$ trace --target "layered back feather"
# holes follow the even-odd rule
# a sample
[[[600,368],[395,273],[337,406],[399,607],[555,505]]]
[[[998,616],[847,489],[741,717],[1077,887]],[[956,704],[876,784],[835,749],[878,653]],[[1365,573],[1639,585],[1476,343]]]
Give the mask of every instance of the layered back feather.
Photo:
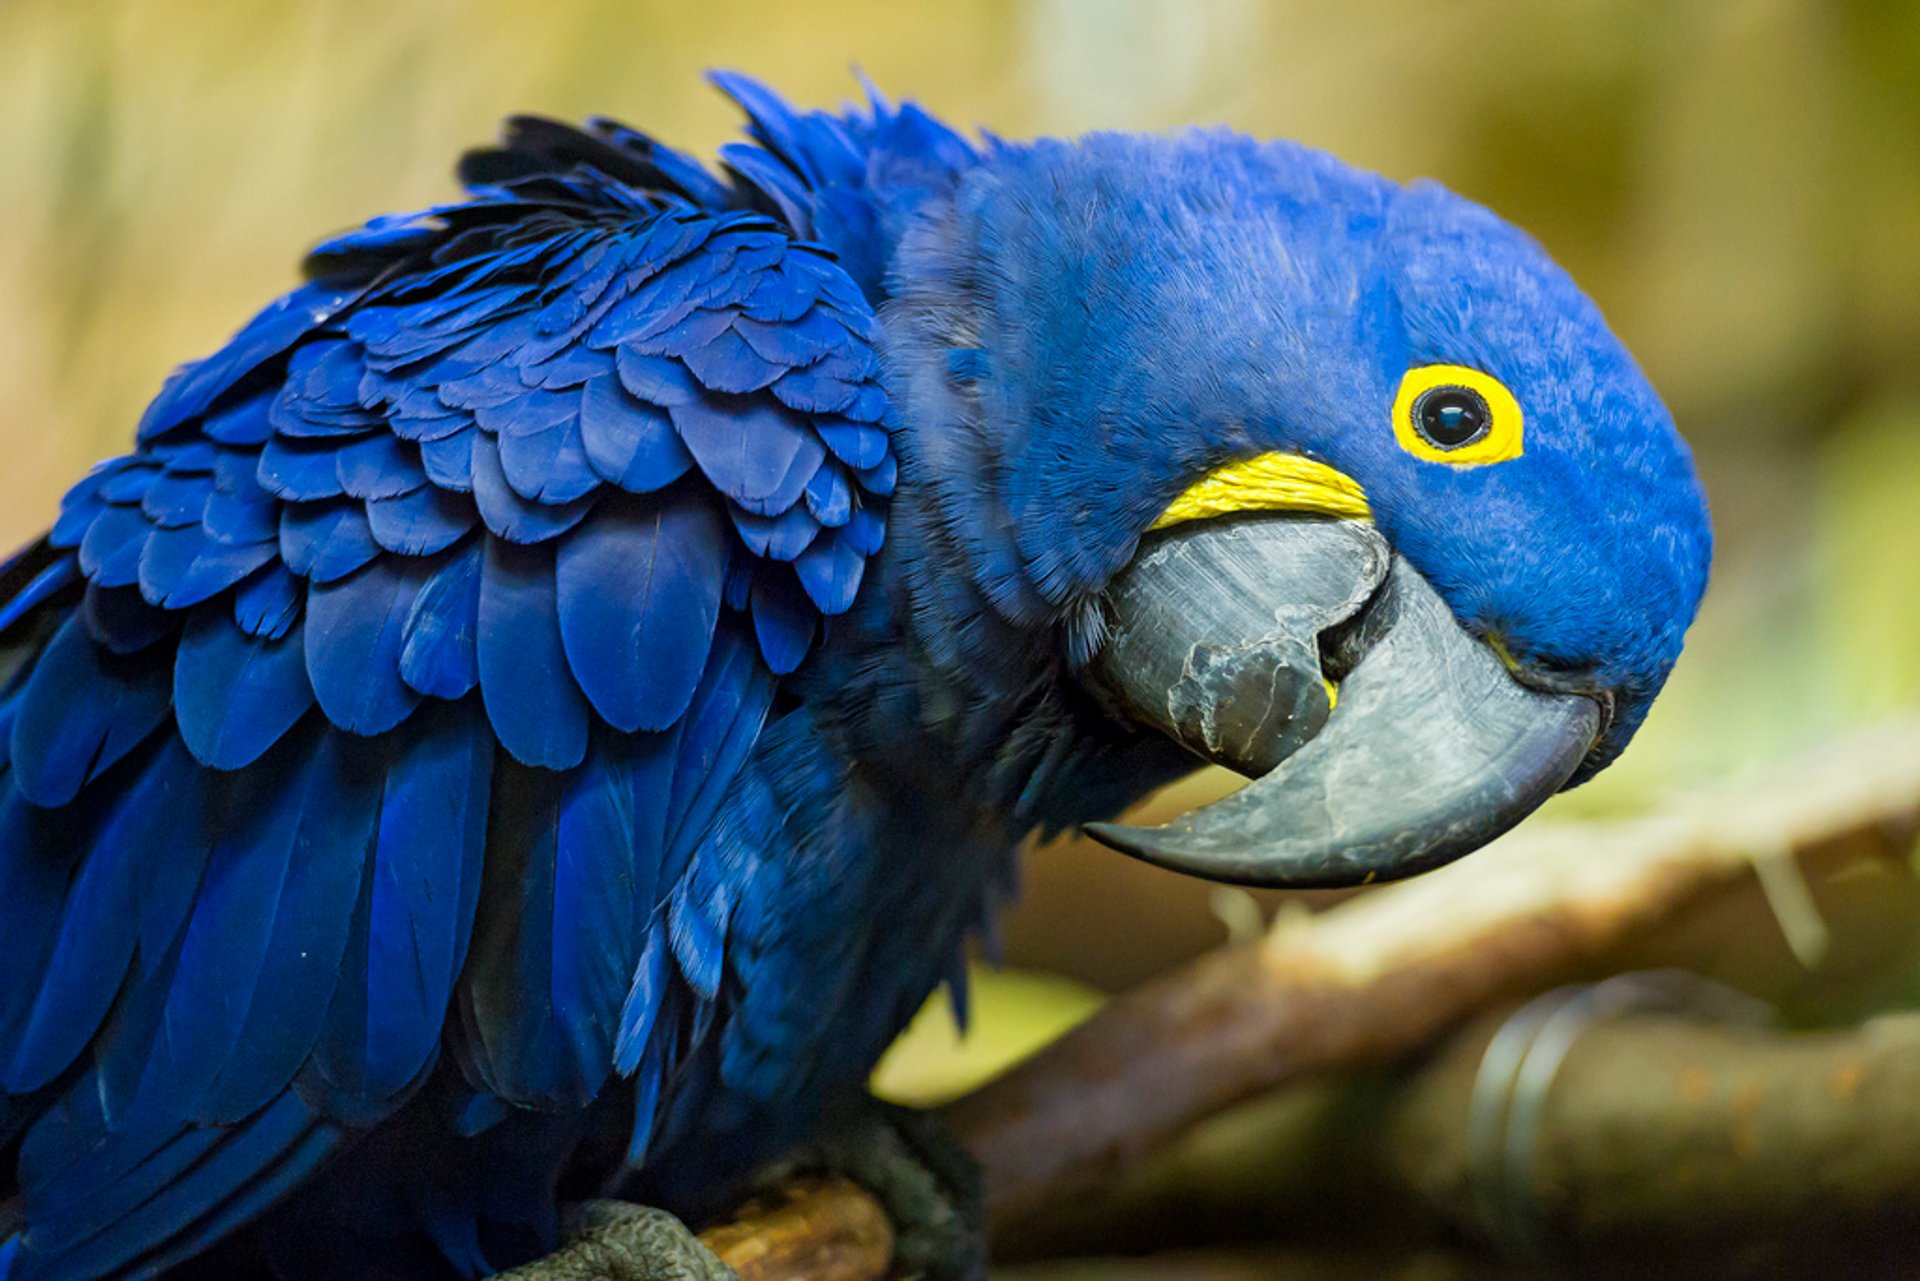
[[[878,134],[923,126],[881,103],[858,117],[798,116],[748,80],[720,78],[752,115],[755,141],[726,151],[726,178],[622,125],[511,121],[503,144],[466,158],[466,200],[373,222],[314,251],[306,283],[260,312],[221,350],[173,375],[139,424],[137,446],[74,486],[51,533],[0,569],[0,1084],[0,1263],[7,1280],[149,1274],[204,1249],[271,1205],[407,1100],[450,1046],[483,1127],[513,1109],[584,1110],[615,1070],[637,1072],[643,1134],[716,991],[725,909],[675,892],[768,716],[777,679],[806,660],[828,619],[849,609],[882,539],[895,469],[860,227],[891,215],[869,188]],[[857,251],[844,266],[815,231]]]

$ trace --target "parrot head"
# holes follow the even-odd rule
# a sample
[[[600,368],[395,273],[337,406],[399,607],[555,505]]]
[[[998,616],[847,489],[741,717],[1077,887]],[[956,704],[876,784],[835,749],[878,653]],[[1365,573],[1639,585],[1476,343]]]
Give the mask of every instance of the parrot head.
[[[1215,879],[1279,886],[1345,885],[1409,875],[1472,850],[1620,753],[1668,676],[1705,588],[1712,538],[1691,455],[1656,393],[1590,301],[1532,240],[1482,208],[1429,182],[1400,186],[1303,147],[1206,132],[999,146],[903,238],[889,322],[905,377],[905,464],[932,490],[942,534],[982,595],[1008,619],[1060,618],[1072,676],[1111,715],[1257,780],[1242,791],[1157,829],[1090,823],[1095,837],[1148,860]]]

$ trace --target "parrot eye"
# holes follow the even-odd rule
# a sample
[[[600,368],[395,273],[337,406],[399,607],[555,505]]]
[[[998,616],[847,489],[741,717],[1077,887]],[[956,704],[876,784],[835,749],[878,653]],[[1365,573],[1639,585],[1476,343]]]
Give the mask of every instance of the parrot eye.
[[[1491,412],[1484,399],[1469,388],[1454,386],[1438,386],[1421,393],[1412,409],[1413,424],[1417,432],[1436,448],[1447,450],[1458,449],[1479,439],[1491,428]]]
[[[1395,438],[1406,451],[1422,460],[1456,465],[1490,464],[1517,457],[1522,453],[1523,414],[1516,399],[1500,381],[1479,370],[1453,365],[1428,365],[1410,369],[1402,380],[1394,410]]]

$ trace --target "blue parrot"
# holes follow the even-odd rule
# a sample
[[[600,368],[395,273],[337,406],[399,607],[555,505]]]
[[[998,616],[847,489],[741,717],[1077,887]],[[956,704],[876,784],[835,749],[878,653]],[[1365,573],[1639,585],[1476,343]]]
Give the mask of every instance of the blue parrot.
[[[1622,750],[1664,683],[1706,585],[1710,525],[1689,453],[1656,394],[1588,299],[1523,233],[1433,183],[1395,184],[1305,147],[1214,131],[1024,143],[968,139],[909,103],[803,112],[741,75],[714,76],[750,121],[715,170],[625,125],[520,119],[462,162],[463,200],[372,221],[313,250],[300,285],[160,389],[127,452],[75,484],[50,532],[0,567],[0,1277],[14,1281],[198,1275],[477,1277],[554,1249],[560,1204],[614,1185],[673,1211],[715,1205],[763,1163],[850,1116],[877,1057],[1012,892],[1020,839],[1079,825],[1128,852],[1209,878],[1275,885],[1352,884],[1410,874],[1471,850]],[[1099,822],[1207,759],[1259,778],[1242,792],[1157,829]]]

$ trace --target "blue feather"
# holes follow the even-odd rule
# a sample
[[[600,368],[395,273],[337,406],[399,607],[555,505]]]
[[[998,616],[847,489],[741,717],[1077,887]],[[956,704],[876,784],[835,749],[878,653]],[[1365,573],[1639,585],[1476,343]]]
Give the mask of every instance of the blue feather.
[[[159,1033],[143,1046],[131,1043],[122,1052],[140,1058],[139,1085],[114,1128],[126,1128],[142,1115],[173,1123],[239,1120],[285,1085],[311,1048],[333,989],[378,803],[378,775],[361,756],[372,749],[312,721],[308,730],[288,737],[261,768],[233,776],[233,788],[218,804],[221,816],[205,878],[180,943],[176,966],[148,981],[167,986]]]
[[[290,571],[315,583],[326,583],[346,576],[377,557],[381,549],[372,534],[362,506],[348,499],[324,503],[294,504],[282,509],[279,542],[281,558]]]
[[[345,492],[337,462],[339,443],[335,441],[311,441],[274,437],[261,451],[257,466],[257,483],[269,493],[289,501],[312,501],[341,497]]]
[[[790,408],[810,414],[843,414],[850,418],[858,418],[861,390],[860,384],[833,377],[816,365],[789,372],[772,385],[773,395]]]
[[[397,498],[417,490],[428,483],[420,461],[417,448],[387,432],[377,432],[341,446],[335,453],[335,465],[342,490],[350,497],[366,500]]]
[[[141,555],[153,527],[136,506],[109,506],[100,512],[88,527],[79,545],[79,564],[91,581],[107,587],[133,586],[138,581]]]
[[[308,595],[304,646],[307,671],[321,709],[336,726],[359,735],[380,735],[406,719],[422,697],[401,678],[400,666],[408,617],[417,596],[436,566],[424,558],[383,556],[350,577],[313,588]]]
[[[807,510],[822,526],[837,527],[845,524],[850,516],[852,507],[852,487],[843,469],[836,460],[824,460],[809,482],[805,492]]]
[[[803,260],[791,255],[786,264],[762,274],[742,306],[740,324],[785,325],[800,321],[810,313],[818,297],[813,274],[805,270]],[[741,332],[751,340],[751,330],[742,328]]]
[[[146,457],[163,465],[164,473],[182,475],[211,474],[215,468],[221,452],[217,445],[201,436],[182,433],[169,439],[153,442],[147,448]]]
[[[201,1120],[237,1123],[263,1107],[290,1082],[319,1039],[334,994],[342,980],[342,961],[366,868],[373,855],[386,773],[388,746],[322,730],[322,742],[297,789],[306,791],[284,886],[273,905],[272,933],[260,955],[250,1006],[221,1069],[193,1114]],[[229,955],[224,942],[233,930],[227,923],[203,935],[197,909],[183,949],[173,995],[191,997],[199,981],[196,944],[203,937],[217,941],[221,960],[246,966],[248,954]],[[239,985],[209,972],[205,979],[232,993]],[[218,890],[217,857],[202,904]]]
[[[666,316],[625,336],[620,351],[661,358],[670,357],[679,358],[691,368],[690,353],[709,344],[727,330],[730,322],[729,313],[723,310],[709,310],[702,304],[705,300],[691,300],[686,305],[694,308],[681,315],[672,312],[673,324],[662,324]]]
[[[26,684],[11,734],[12,778],[21,793],[38,805],[61,806],[72,800],[87,781],[98,776],[133,749],[165,719],[170,699],[169,669],[150,652],[124,657],[111,654],[95,643],[79,618],[69,618],[53,635]]]
[[[107,1130],[91,1094],[94,1083],[84,1079],[70,1095],[72,1119],[66,1128],[37,1127],[22,1155],[22,1181],[35,1223],[23,1239],[23,1258],[30,1268],[46,1267],[55,1276],[109,1276],[134,1267],[136,1275],[156,1275],[258,1212],[311,1173],[339,1144],[339,1132],[316,1124],[312,1111],[290,1090],[241,1126],[196,1129],[153,1123],[136,1130]]]
[[[569,1045],[585,1098],[597,1092],[610,1070],[619,1014],[642,934],[637,926],[651,906],[638,900],[634,786],[629,766],[632,749],[601,733],[581,766],[567,776],[560,807],[554,849],[550,998],[560,1032]],[[651,854],[657,870],[658,847]]]
[[[77,547],[88,533],[94,522],[108,505],[101,493],[108,475],[109,463],[97,467],[72,486],[62,498],[59,513],[47,536],[50,545],[63,549]]]
[[[869,424],[852,422],[844,419],[827,418],[814,421],[814,429],[836,458],[857,471],[866,471],[878,465],[888,457],[889,441],[884,429]]]
[[[821,176],[811,165],[802,138],[805,131],[793,109],[759,82],[737,72],[715,70],[707,72],[707,79],[736,103],[749,118],[749,133],[775,155],[785,162],[808,187],[819,186]]]
[[[441,403],[451,408],[471,411],[499,409],[504,406],[518,406],[529,398],[529,389],[521,379],[515,366],[504,359],[475,370],[461,377],[441,382],[437,387],[436,394]],[[498,420],[482,424],[490,431],[499,431]],[[552,402],[547,402],[544,407],[549,414],[557,412]]]
[[[250,764],[279,741],[314,704],[314,693],[306,670],[303,633],[297,620],[277,636],[248,634],[216,604],[196,611],[181,640],[174,668],[176,716],[181,735],[195,758],[211,768],[233,770]]]
[[[51,815],[31,804],[4,774],[0,774],[0,962],[10,981],[0,988],[0,1029],[7,1037],[0,1045],[11,1051],[23,1027],[30,1018],[39,988],[26,977],[44,974],[59,937],[73,863],[63,852],[70,832],[62,816]],[[0,1098],[12,1092],[0,1085]]]
[[[620,347],[616,353],[616,371],[620,384],[637,399],[664,408],[695,402],[703,395],[701,388],[688,369],[678,361],[668,357],[641,354],[628,347]]]
[[[74,556],[64,555],[36,575],[10,599],[0,606],[0,632],[12,626],[39,606],[81,579],[79,566]]]
[[[285,635],[299,617],[304,599],[301,584],[282,564],[273,564],[239,586],[234,597],[234,620],[247,635],[275,639]]]
[[[209,439],[233,446],[254,447],[265,445],[272,435],[270,412],[274,397],[272,393],[264,393],[240,401],[227,408],[207,415],[200,429]]]
[[[213,487],[212,481],[205,475],[182,475],[163,473],[146,492],[140,504],[144,515],[159,528],[176,528],[200,523]]]
[[[581,386],[598,377],[611,376],[614,372],[614,359],[609,353],[575,345],[564,348],[553,356],[536,364],[523,364],[518,371],[524,385],[530,389],[562,390]]]
[[[571,1049],[558,1027],[551,985],[555,922],[553,897],[562,779],[504,760],[496,766],[488,849],[475,925],[471,960],[460,982],[459,998],[466,1045],[477,1080],[493,1093],[523,1107],[581,1106],[591,1097],[591,1087],[582,1093]]]
[[[600,486],[601,478],[590,464],[581,439],[581,426],[576,420],[529,435],[505,435],[497,442],[502,469],[514,491],[526,499],[549,505],[565,504],[584,497]]]
[[[149,604],[135,588],[105,588],[90,584],[85,591],[80,615],[92,639],[118,654],[136,653],[172,634],[180,624],[178,616]]]
[[[573,676],[600,715],[620,730],[657,730],[672,725],[685,711],[706,664],[727,570],[729,538],[724,520],[709,501],[694,497],[655,503],[629,501],[606,504],[559,545],[555,576],[560,634]]]
[[[693,466],[693,460],[664,411],[635,399],[614,376],[601,376],[586,384],[582,392],[580,431],[588,462],[600,477],[630,492],[648,492],[665,487]]]
[[[731,328],[723,328],[706,342],[693,346],[682,354],[682,360],[697,379],[710,390],[733,394],[745,394],[767,387],[788,370],[786,365],[768,361]]]
[[[120,1233],[169,1233],[164,1246],[143,1257],[140,1265],[160,1273],[196,1256],[263,1213],[318,1172],[344,1145],[344,1135],[334,1126],[316,1124],[291,1136],[278,1124],[277,1109],[286,1109],[290,1123],[296,1105],[309,1115],[312,1109],[289,1091],[273,1108],[246,1122],[244,1144],[229,1138],[217,1160],[195,1166],[185,1188],[176,1184],[126,1222]],[[200,1206],[214,1200],[213,1208],[202,1213]],[[221,1188],[232,1189],[224,1197],[218,1195]]]
[[[498,407],[481,406],[475,410],[475,420],[483,431],[498,436],[530,435],[576,422],[578,414],[578,395],[570,391],[529,391],[522,386],[513,372],[509,370],[502,375],[512,380],[515,391],[514,398]]]
[[[851,607],[860,586],[866,565],[866,556],[837,531],[827,531],[795,560],[795,570],[803,588],[822,614],[832,616],[844,613]]]
[[[660,881],[663,887],[677,882],[695,844],[699,842],[757,741],[772,703],[775,682],[756,652],[753,641],[742,635],[739,625],[728,620],[717,629],[707,671],[684,718],[665,826],[666,851]]]
[[[712,1002],[718,994],[724,968],[727,927],[732,905],[727,882],[722,878],[705,887],[712,895],[697,902],[692,892],[694,877],[683,878],[668,903],[667,928],[675,960],[690,989],[704,1002]]]
[[[589,707],[568,667],[558,621],[553,549],[547,545],[521,546],[496,538],[487,540],[479,597],[478,666],[484,706],[502,746],[524,765],[566,770],[580,763],[586,749]]]
[[[360,937],[349,955],[316,1060],[336,1089],[373,1100],[394,1098],[416,1079],[437,1050],[448,1001],[464,962],[482,874],[494,746],[473,700],[424,707],[409,723],[388,770]]]
[[[0,1093],[26,1094],[48,1084],[71,1064],[93,1036],[118,993],[132,961],[139,932],[126,926],[145,912],[172,919],[153,924],[171,935],[185,912],[186,896],[143,893],[143,884],[157,874],[197,884],[208,846],[200,772],[177,738],[168,736],[103,816],[88,840],[90,849],[67,896],[60,935],[39,981],[21,986],[37,993],[20,1025],[0,1031],[0,1045],[8,1046]]]
[[[876,554],[883,544],[885,535],[885,520],[872,507],[861,506],[854,509],[845,528],[845,537],[861,554],[870,556]]]
[[[109,474],[105,477],[98,491],[101,498],[112,505],[136,506],[142,501],[147,490],[159,476],[161,467],[158,459],[152,455],[138,455],[121,460],[118,466],[109,464]]]
[[[359,291],[317,282],[292,291],[260,312],[218,353],[178,371],[144,412],[137,434],[143,442],[167,431],[206,411],[217,397],[253,370],[279,354],[346,306]]]
[[[455,555],[429,579],[417,595],[405,624],[405,636],[400,658],[401,678],[421,693],[444,699],[455,699],[471,691],[479,682],[477,639],[483,549],[477,541]]]
[[[615,1048],[615,1067],[622,1075],[633,1075],[653,1039],[654,1028],[667,994],[671,953],[657,924],[647,932],[647,940],[635,970],[620,1015],[620,1029]],[[640,1126],[642,1117],[650,1124],[652,1109],[645,1108],[636,1113],[636,1126]],[[644,1150],[644,1142],[637,1143]]]
[[[893,493],[897,483],[898,467],[895,455],[890,453],[874,467],[856,472],[856,480],[867,493],[880,497],[888,496]]]
[[[198,526],[153,531],[140,557],[139,574],[141,593],[150,604],[170,610],[186,609],[227,590],[275,558],[276,549],[272,543],[228,544],[210,539],[202,528]]]
[[[370,530],[377,543],[388,551],[409,556],[431,555],[446,549],[472,529],[478,518],[472,501],[465,496],[432,486],[425,486],[401,497],[374,500],[367,503],[366,513]]]
[[[473,456],[475,429],[470,425],[464,425],[461,429],[441,437],[421,440],[421,461],[430,483],[438,488],[465,493],[473,490]]]
[[[240,545],[266,542],[276,538],[280,505],[249,478],[245,491],[235,493],[217,487],[208,497],[204,517],[204,529],[209,537],[221,543]]]
[[[813,234],[807,192],[793,173],[760,148],[738,143],[728,143],[719,148],[723,164],[769,203],[798,237],[806,238]]]
[[[761,358],[771,363],[793,368],[805,366],[849,345],[847,328],[824,311],[811,308],[812,295],[809,291],[802,294],[809,305],[792,318],[777,322],[740,315],[733,319],[732,328]],[[783,274],[774,278],[785,283],[790,279]]]
[[[776,515],[797,502],[825,453],[821,442],[805,424],[776,405],[758,399],[751,401],[695,401],[670,408],[673,423],[706,476],[726,496],[757,515]]]
[[[797,668],[811,647],[818,625],[818,613],[790,571],[769,566],[756,572],[751,595],[753,626],[763,656],[774,673],[784,675]]]
[[[810,546],[820,531],[820,526],[805,505],[798,504],[775,517],[756,516],[729,505],[728,513],[743,543],[755,556],[786,562],[792,561]]]
[[[473,437],[473,496],[482,521],[499,540],[522,544],[537,544],[553,538],[577,525],[593,505],[591,496],[563,504],[546,504],[521,497],[508,482],[495,441],[483,435]]]

